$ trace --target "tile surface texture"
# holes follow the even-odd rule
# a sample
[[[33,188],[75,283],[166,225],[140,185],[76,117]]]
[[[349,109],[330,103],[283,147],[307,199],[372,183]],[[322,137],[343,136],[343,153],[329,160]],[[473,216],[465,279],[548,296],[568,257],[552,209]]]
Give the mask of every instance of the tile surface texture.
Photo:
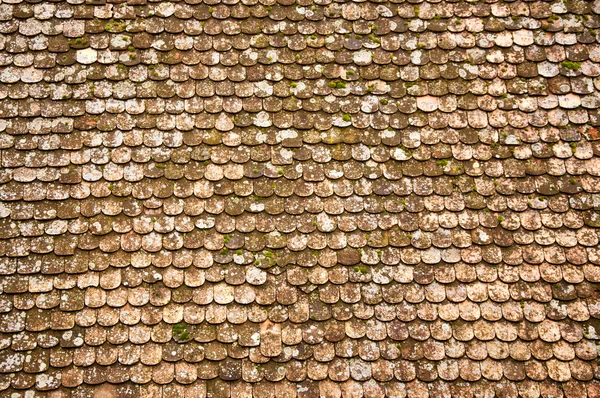
[[[41,1],[1,0],[0,5],[0,396],[13,398],[212,397],[600,397],[600,1],[360,1],[329,0]]]

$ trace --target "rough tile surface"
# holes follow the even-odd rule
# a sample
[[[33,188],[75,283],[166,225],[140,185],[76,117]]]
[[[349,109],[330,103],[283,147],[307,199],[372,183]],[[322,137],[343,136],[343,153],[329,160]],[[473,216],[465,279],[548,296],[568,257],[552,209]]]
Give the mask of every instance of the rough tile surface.
[[[0,396],[13,398],[212,397],[600,397],[600,267],[600,1],[335,1],[331,0],[41,1],[1,0],[0,17]]]

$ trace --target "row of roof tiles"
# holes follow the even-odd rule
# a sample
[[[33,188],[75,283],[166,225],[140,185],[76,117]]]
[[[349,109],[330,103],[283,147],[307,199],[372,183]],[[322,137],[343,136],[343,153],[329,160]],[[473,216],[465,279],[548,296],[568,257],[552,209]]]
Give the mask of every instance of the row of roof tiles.
[[[370,316],[388,322],[397,318],[406,323],[418,319],[429,322],[439,319],[449,322],[459,320],[471,322],[481,320],[491,321],[490,327],[504,319],[511,322],[542,322],[545,318],[560,321],[572,320],[579,322],[591,321],[589,325],[577,325],[589,339],[599,313],[594,308],[593,284],[585,282],[577,289],[566,283],[558,283],[551,292],[549,284],[541,285],[528,300],[508,301],[508,288],[501,283],[490,284],[489,293],[477,283],[469,284],[470,292],[464,292],[455,284],[445,286],[435,283],[420,289],[393,284],[381,287],[373,284],[356,284],[349,282],[348,288],[330,284],[314,289],[317,297],[298,294],[303,289],[282,285],[276,297],[273,285],[257,288],[247,285],[224,287],[223,283],[179,290],[172,294],[169,289],[178,288],[183,282],[167,280],[168,286],[160,284],[144,285],[131,289],[121,288],[105,291],[101,288],[65,289],[60,285],[53,291],[47,291],[47,286],[52,286],[52,279],[13,277],[6,280],[17,285],[7,290],[6,295],[27,292],[27,286],[39,281],[43,286],[30,288],[28,297],[14,297],[15,303],[11,303],[12,295],[2,299],[2,331],[8,333],[46,330],[52,325],[47,322],[51,316],[67,311],[76,311],[75,320],[78,325],[87,327],[98,321],[103,326],[114,326],[118,321],[130,326],[140,323],[153,325],[151,319],[174,323],[185,321],[196,325],[206,319],[211,324],[219,324],[228,320],[237,324],[244,323],[256,308],[250,307],[252,303],[263,305],[279,305],[268,315],[272,321],[280,323],[289,320],[296,323],[306,322],[309,318],[321,321],[334,318],[342,321],[357,315],[363,319]],[[577,294],[585,295],[585,285],[588,293],[587,299],[576,299],[562,305],[559,300],[572,299]],[[528,294],[522,282],[521,289],[512,289],[524,299]],[[476,302],[465,299],[468,294],[476,298]],[[431,336],[426,332],[419,340],[426,340]],[[150,307],[146,312],[146,304],[164,307],[158,308]],[[37,306],[27,315],[18,310],[30,310]],[[405,293],[408,301],[401,300]],[[468,332],[472,326],[464,326]],[[396,292],[402,296],[392,297]],[[505,300],[500,303],[491,300]]]
[[[126,20],[154,16],[161,18],[175,17],[179,19],[199,18],[204,19],[212,18],[223,19],[231,16],[237,19],[246,19],[250,17],[271,17],[276,20],[290,17],[284,12],[289,11],[301,18],[324,18],[314,11],[321,11],[326,6],[342,15],[327,15],[327,17],[341,17],[345,20],[376,20],[382,17],[388,18],[395,15],[405,18],[416,18],[426,20],[436,20],[453,16],[466,17],[475,16],[479,17],[492,16],[498,18],[520,17],[545,18],[568,13],[581,14],[599,13],[600,7],[599,2],[566,2],[559,1],[507,2],[493,1],[484,3],[451,1],[443,3],[439,1],[406,3],[402,1],[384,2],[361,2],[338,4],[327,1],[314,2],[305,0],[276,2],[270,1],[259,3],[255,0],[237,1],[203,3],[196,0],[181,2],[155,2],[139,1],[115,2],[118,6],[110,4],[97,4],[83,5],[77,0],[69,4],[58,4],[48,3],[34,4],[12,1],[2,7],[1,20],[9,21],[15,19],[34,18],[41,21],[54,18],[65,19],[88,18],[113,18]]]
[[[498,395],[509,398],[563,397],[572,398],[595,397],[600,389],[598,383],[594,381],[586,382],[570,381],[559,385],[555,382],[529,380],[517,383],[507,379],[498,382],[485,380],[478,382],[450,381],[438,380],[428,383],[417,380],[405,383],[397,381],[379,382],[372,380],[361,382],[350,380],[343,382],[336,382],[326,378],[320,381],[306,380],[302,382],[291,382],[286,380],[275,382],[264,380],[260,383],[247,383],[243,381],[230,382],[217,379],[211,380],[199,380],[190,384],[179,384],[175,380],[171,383],[163,385],[151,382],[141,385],[131,382],[116,384],[104,383],[97,385],[83,383],[71,391],[62,389],[53,391],[47,395],[52,398],[90,397],[97,393],[109,398],[135,398],[139,397],[166,398],[176,398],[180,397],[191,398],[210,396],[215,398],[242,397],[272,398],[277,397],[293,398],[318,397],[334,398],[345,397],[383,397],[387,396],[400,397],[430,397],[457,396],[469,398],[477,396]],[[24,398],[28,392],[39,395],[33,390],[28,390],[9,388],[10,392],[14,398]]]
[[[229,359],[219,363],[206,361],[200,364],[162,362],[148,366],[141,364],[127,366],[116,363],[105,366],[95,365],[83,367],[75,366],[49,371],[41,375],[21,373],[11,380],[5,377],[4,388],[11,386],[21,389],[27,389],[35,386],[43,390],[57,389],[62,385],[71,389],[84,383],[96,385],[104,382],[123,383],[130,380],[139,385],[153,381],[160,384],[167,384],[176,381],[183,384],[189,384],[198,380],[220,378],[226,381],[242,380],[248,383],[256,383],[262,381],[280,381],[286,379],[293,382],[301,382],[305,380],[322,380],[328,377],[335,382],[343,382],[348,380],[389,382],[393,380],[408,382],[415,380],[430,382],[440,379],[445,381],[462,380],[470,382],[481,380],[498,381],[502,380],[519,381],[545,378],[563,383],[572,379],[590,383],[594,374],[590,365],[582,361],[561,362],[553,358],[544,362],[532,361],[524,363],[507,360],[501,362],[488,359],[480,362],[465,359],[457,360],[447,360],[434,364],[423,361],[418,365],[408,361],[391,361],[381,360],[370,363],[355,359],[337,359],[334,363],[327,364],[311,361],[293,361],[283,364],[268,362],[260,365],[254,364],[249,360]],[[42,382],[47,378],[52,381],[46,385]]]

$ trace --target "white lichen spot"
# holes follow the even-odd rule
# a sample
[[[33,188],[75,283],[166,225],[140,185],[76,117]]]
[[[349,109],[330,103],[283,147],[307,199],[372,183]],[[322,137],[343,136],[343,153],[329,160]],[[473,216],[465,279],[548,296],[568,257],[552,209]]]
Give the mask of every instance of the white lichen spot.
[[[291,139],[296,138],[298,137],[298,133],[294,130],[289,129],[287,130],[282,130],[277,132],[276,135],[277,142],[281,142],[285,139]]]
[[[175,7],[173,3],[169,2],[161,2],[156,8],[156,12],[161,15],[165,17],[169,17],[175,13]]]
[[[254,121],[254,125],[258,126],[259,127],[270,127],[272,124],[270,117],[268,113],[264,111],[261,111],[255,116]]]
[[[383,131],[381,136],[383,137],[381,138],[391,138],[395,137],[396,133],[396,132],[390,129],[387,129]]]
[[[256,332],[251,336],[251,338],[252,342],[257,345],[260,344],[260,333]]]
[[[208,218],[204,219],[200,219],[196,221],[196,227],[200,229],[207,229],[212,228],[215,224],[214,219],[212,218]]]
[[[362,50],[355,53],[354,52],[353,58],[354,62],[359,65],[366,65],[370,64],[372,60],[372,56],[371,52],[364,50]]]
[[[268,58],[269,62],[274,63],[278,62],[278,52],[274,50],[269,50],[266,55],[267,55],[267,60]]]
[[[489,240],[489,236],[488,234],[481,230],[479,231],[478,232],[478,236],[480,240],[484,242]]]
[[[268,136],[264,133],[260,132],[256,134],[255,138],[258,143],[264,143],[266,141],[267,137]]]
[[[76,57],[77,62],[83,64],[92,64],[97,61],[97,57],[98,57],[97,51],[91,48],[87,48],[85,49],[77,50]]]

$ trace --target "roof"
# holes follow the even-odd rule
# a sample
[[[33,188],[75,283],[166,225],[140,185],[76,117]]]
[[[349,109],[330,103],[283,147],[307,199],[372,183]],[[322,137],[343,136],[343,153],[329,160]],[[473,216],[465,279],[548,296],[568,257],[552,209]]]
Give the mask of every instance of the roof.
[[[7,397],[341,397],[599,397],[600,265],[600,35],[600,1],[352,1],[308,0],[65,1],[4,0],[0,8],[0,395]]]

